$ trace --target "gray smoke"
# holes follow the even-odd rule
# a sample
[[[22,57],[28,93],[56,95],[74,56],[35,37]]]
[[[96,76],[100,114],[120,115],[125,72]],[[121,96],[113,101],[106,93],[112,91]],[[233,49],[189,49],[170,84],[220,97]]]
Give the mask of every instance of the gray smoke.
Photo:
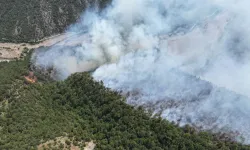
[[[56,72],[54,77],[58,79],[64,79],[74,72],[94,71],[92,75],[96,81],[102,80],[106,86],[112,89],[122,91],[126,97],[129,104],[138,106],[142,105],[156,113],[161,112],[162,116],[181,125],[189,124],[202,129],[217,132],[237,133],[237,140],[250,144],[250,92],[250,80],[249,76],[250,68],[250,54],[248,41],[250,40],[250,19],[248,6],[250,2],[246,0],[159,0],[114,0],[110,6],[100,14],[90,11],[84,13],[80,22],[72,26],[67,32],[68,39],[44,51],[40,50],[34,54],[33,58],[35,66],[45,69],[53,68]]]

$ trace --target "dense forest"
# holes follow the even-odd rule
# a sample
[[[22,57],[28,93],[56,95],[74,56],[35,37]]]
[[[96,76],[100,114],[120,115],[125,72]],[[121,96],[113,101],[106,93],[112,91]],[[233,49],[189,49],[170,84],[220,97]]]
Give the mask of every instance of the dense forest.
[[[205,132],[197,132],[189,126],[181,128],[176,125],[165,120],[158,116],[153,117],[142,108],[135,108],[126,104],[124,98],[118,93],[104,87],[101,83],[94,81],[88,73],[77,73],[72,75],[64,81],[53,81],[37,73],[34,74],[38,77],[38,82],[31,84],[25,82],[24,77],[29,71],[30,67],[30,52],[23,59],[10,62],[0,62],[0,93],[0,150],[17,150],[37,149],[39,144],[61,137],[67,136],[68,140],[66,141],[67,145],[75,145],[83,148],[85,142],[92,141],[96,144],[95,149],[122,149],[146,149],[159,150],[168,149],[211,150],[219,149],[224,150],[232,149],[233,150],[245,150],[250,149],[250,147],[239,144],[232,141],[227,141],[221,140],[215,135]],[[48,146],[47,149],[61,149],[65,146],[55,140],[59,147]]]
[[[0,0],[0,41],[7,42],[36,42],[44,38],[52,35],[61,33],[71,24],[77,21],[77,20],[86,8],[96,6],[101,9],[105,7],[111,0]]]
[[[9,62],[0,62],[0,150],[8,150],[59,149],[83,149],[90,142],[96,144],[94,149],[111,150],[144,150],[148,149],[153,150],[214,150],[218,149],[223,150],[250,150],[250,146],[235,142],[230,138],[224,138],[220,135],[207,132],[198,131],[188,125],[184,127],[180,127],[176,124],[161,118],[159,114],[153,115],[142,107],[136,107],[126,104],[126,100],[119,92],[111,90],[103,86],[102,82],[94,81],[89,73],[76,73],[72,75],[64,81],[55,81],[48,76],[35,69],[30,60],[32,52],[26,49],[22,54],[20,59],[15,59]],[[79,19],[84,10],[93,6],[101,10],[109,4],[112,0],[0,0],[0,42],[26,42],[33,43],[49,36],[61,33]],[[32,71],[37,79],[34,83],[27,82],[26,76]]]

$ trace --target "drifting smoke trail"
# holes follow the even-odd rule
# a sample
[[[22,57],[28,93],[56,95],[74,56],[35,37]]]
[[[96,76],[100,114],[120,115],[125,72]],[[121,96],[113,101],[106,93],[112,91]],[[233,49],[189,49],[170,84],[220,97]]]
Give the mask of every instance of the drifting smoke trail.
[[[134,105],[143,105],[156,112],[162,112],[162,116],[172,121],[179,121],[180,125],[189,124],[200,126],[204,129],[225,132],[236,131],[245,138],[245,143],[250,143],[250,93],[250,79],[248,75],[250,71],[249,46],[248,42],[250,38],[248,8],[250,2],[246,0],[171,0],[167,1],[163,0],[114,0],[111,6],[101,14],[86,11],[81,22],[73,26],[69,31],[70,40],[63,42],[72,44],[65,46],[65,44],[56,45],[45,51],[37,51],[34,55],[34,64],[41,68],[53,68],[57,71],[56,78],[64,79],[72,73],[95,70],[92,76],[97,80],[102,80],[106,86],[116,90],[122,90],[127,96],[127,103]],[[71,31],[79,33],[72,36]],[[82,43],[76,46],[71,43],[78,43]]]

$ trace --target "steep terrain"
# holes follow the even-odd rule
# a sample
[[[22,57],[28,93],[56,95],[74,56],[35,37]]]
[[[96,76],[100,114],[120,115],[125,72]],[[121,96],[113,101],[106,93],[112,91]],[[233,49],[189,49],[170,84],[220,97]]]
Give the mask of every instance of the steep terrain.
[[[23,76],[29,71],[30,54],[22,60],[0,63],[0,115],[0,150],[6,150],[45,149],[71,149],[90,148],[95,145],[95,149],[153,149],[157,150],[170,149],[208,150],[223,149],[239,149],[246,150],[250,147],[233,142],[227,135],[217,135],[204,132],[197,132],[192,128],[187,126],[181,128],[174,124],[162,119],[158,116],[151,117],[152,114],[144,111],[141,107],[135,108],[126,104],[123,97],[118,93],[104,87],[101,83],[94,81],[88,73],[78,73],[71,76],[66,80],[58,82],[54,81],[46,82],[50,79],[36,73],[40,82],[33,84],[25,84]]]
[[[76,72],[93,71],[92,75],[96,81],[102,81],[106,87],[116,91],[122,91],[127,97],[127,103],[137,106],[145,106],[155,113],[161,112],[161,116],[182,126],[188,124],[199,129],[215,132],[231,133],[235,135],[237,140],[246,144],[250,144],[250,115],[250,101],[249,97],[250,85],[249,75],[250,65],[250,32],[249,27],[250,21],[247,15],[249,1],[243,1],[192,0],[188,2],[181,0],[166,1],[162,0],[155,1],[149,0],[114,0],[111,7],[101,14],[90,12],[85,13],[82,21],[72,26],[80,34],[88,34],[89,38],[76,47],[60,46],[53,46],[45,50],[39,50],[35,55],[33,63],[36,67],[51,73],[54,78],[64,79]]]
[[[103,14],[97,16],[98,20],[90,13],[93,24],[88,24],[92,30],[92,34],[85,34],[86,30],[82,28],[83,20],[74,26],[78,32],[73,34],[69,32],[61,34],[72,23],[77,21],[82,11],[93,6],[103,9],[110,0],[69,0],[27,0],[0,0],[0,50],[0,59],[10,59],[14,61],[0,62],[0,150],[53,149],[68,149],[72,150],[85,149],[89,150],[96,149],[145,149],[162,150],[168,149],[213,150],[217,149],[226,150],[250,150],[249,145],[243,145],[245,138],[241,133],[248,133],[248,113],[236,115],[222,107],[211,107],[204,115],[198,111],[203,105],[197,102],[213,95],[216,100],[224,102],[217,98],[224,94],[229,97],[222,97],[229,102],[221,106],[237,106],[243,97],[214,87],[210,83],[203,81],[174,69],[170,72],[166,72],[157,64],[159,59],[168,60],[168,57],[159,57],[159,48],[167,43],[173,51],[179,54],[184,54],[195,48],[193,43],[198,43],[198,50],[203,49],[203,45],[221,37],[228,20],[223,16],[213,23],[205,21],[203,31],[190,26],[189,31],[179,35],[168,34],[159,29],[157,36],[148,31],[145,35],[145,23],[152,22],[153,27],[148,29],[157,29],[157,15],[150,13],[160,10],[157,2],[149,1],[151,5],[142,5],[147,0],[135,1],[119,1],[120,7],[115,7],[111,14],[101,19]],[[240,131],[231,132],[227,127],[220,130],[211,124],[215,119],[214,114],[218,114],[222,119],[226,118],[230,125],[243,125]],[[125,50],[134,48],[137,52],[122,59],[119,63],[117,58],[122,47],[117,46],[118,43],[124,46],[124,39],[128,40]],[[177,98],[171,97],[157,99],[159,95],[167,91],[171,94],[175,94],[182,89],[181,94],[188,90],[187,94]],[[196,107],[185,109],[178,109],[188,117],[179,116],[172,108],[177,108],[180,103],[190,107],[193,102]],[[130,30],[121,30],[127,34],[120,33],[123,23],[127,27],[131,23],[130,16],[135,17],[135,25],[129,37]],[[54,81],[49,75],[58,73],[62,68],[62,73],[69,72],[61,81]],[[201,124],[193,124],[187,111],[200,115]],[[40,63],[45,65],[39,68],[31,58],[32,48],[41,54],[34,53],[33,58],[40,58]],[[146,91],[146,95],[141,97],[142,93],[140,86],[150,88]],[[164,90],[164,85],[171,85],[174,90]],[[180,79],[187,81],[184,86],[180,86]],[[140,49],[149,49],[154,51],[146,51],[140,54]],[[94,67],[107,63],[93,72]],[[239,112],[248,110],[238,106]],[[130,6],[148,6],[144,9]],[[122,67],[122,71],[113,69],[118,66]],[[182,118],[187,119],[188,125],[182,122]],[[163,11],[159,14],[165,17],[167,12]],[[54,38],[46,38],[52,35],[59,35]],[[183,8],[185,3],[181,3],[181,11]],[[136,72],[126,72],[126,69],[131,70]],[[139,12],[139,17],[133,14]],[[157,9],[152,11],[155,4]],[[145,10],[152,10],[145,14]],[[125,87],[132,87],[130,91]],[[227,119],[228,115],[234,119]],[[114,65],[109,62],[118,62]],[[117,29],[117,34],[112,34]],[[127,11],[124,15],[121,11]],[[152,58],[150,54],[156,54]],[[190,57],[193,61],[196,57]],[[164,68],[169,64],[163,64]],[[118,87],[121,80],[121,88]],[[153,66],[148,68],[142,66]],[[114,16],[114,11],[118,12]],[[163,44],[158,46],[158,42]],[[61,67],[66,64],[66,68]],[[79,68],[74,67],[79,64]],[[152,96],[151,92],[157,96]],[[219,112],[211,108],[216,108]],[[167,114],[171,117],[163,116]],[[47,48],[38,48],[43,46]],[[115,85],[115,88],[109,85]],[[216,106],[220,106],[217,102]]]
[[[56,34],[61,33],[71,24],[75,22],[80,16],[85,9],[92,6],[97,6],[100,8],[104,8],[105,6],[111,0],[6,0],[0,0],[0,41],[9,42],[36,42],[44,38]]]

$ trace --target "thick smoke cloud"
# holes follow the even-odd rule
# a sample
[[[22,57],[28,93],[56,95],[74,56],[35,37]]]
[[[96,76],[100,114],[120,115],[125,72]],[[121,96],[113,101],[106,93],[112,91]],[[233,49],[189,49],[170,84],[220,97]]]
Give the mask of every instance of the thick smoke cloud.
[[[104,85],[115,90],[121,90],[127,98],[127,102],[132,105],[142,105],[152,110],[156,113],[161,112],[162,116],[181,125],[190,124],[201,129],[226,132],[235,132],[239,141],[243,137],[245,143],[250,143],[250,79],[249,75],[250,69],[250,54],[249,49],[250,31],[249,0],[156,0],[115,0],[102,14],[91,11],[85,12],[80,22],[70,28],[67,32],[68,39],[44,51],[38,51],[33,55],[34,64],[38,67],[45,69],[53,68],[56,72],[54,77],[58,79],[64,79],[74,72],[92,71],[94,79],[103,81]]]

